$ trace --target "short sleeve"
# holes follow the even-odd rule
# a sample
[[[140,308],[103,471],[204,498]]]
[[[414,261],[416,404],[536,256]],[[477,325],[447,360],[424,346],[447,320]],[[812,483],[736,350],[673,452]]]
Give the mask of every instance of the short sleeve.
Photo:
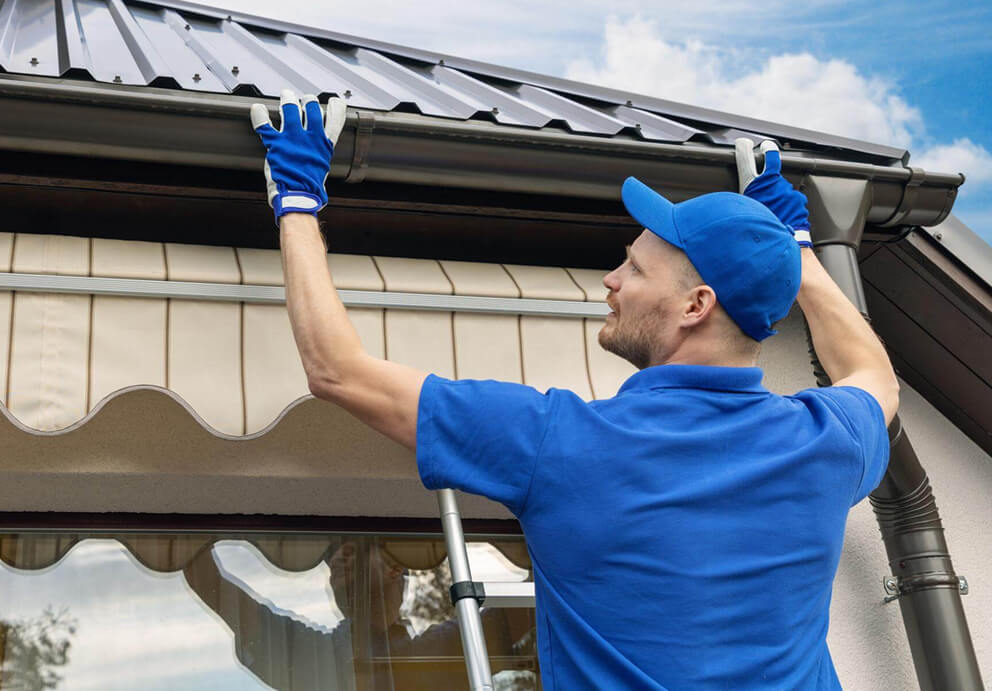
[[[858,503],[874,490],[882,480],[888,464],[890,448],[888,433],[884,418],[884,412],[874,396],[859,387],[849,386],[831,386],[814,390],[831,402],[831,407],[842,417],[862,452],[862,475],[851,506]]]
[[[416,440],[416,455],[422,482],[429,489],[453,488],[485,496],[503,504],[518,516],[522,512],[541,447],[553,413],[554,397],[524,385],[488,380],[450,380],[431,374],[424,383],[419,399]]]

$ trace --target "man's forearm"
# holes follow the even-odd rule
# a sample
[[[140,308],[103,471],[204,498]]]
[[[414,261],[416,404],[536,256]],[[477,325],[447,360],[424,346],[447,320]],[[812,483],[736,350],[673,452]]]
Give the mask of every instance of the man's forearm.
[[[820,263],[811,248],[801,249],[802,265],[802,279],[798,300],[809,326],[818,357],[826,372],[834,382],[856,373],[874,369],[892,371],[891,364],[883,345],[859,312],[832,279]]]
[[[294,335],[311,392],[327,389],[328,384],[334,384],[364,352],[359,338],[334,287],[327,264],[326,248],[322,239],[316,218],[308,214],[291,213],[283,216],[280,223],[280,236],[288,311]]]

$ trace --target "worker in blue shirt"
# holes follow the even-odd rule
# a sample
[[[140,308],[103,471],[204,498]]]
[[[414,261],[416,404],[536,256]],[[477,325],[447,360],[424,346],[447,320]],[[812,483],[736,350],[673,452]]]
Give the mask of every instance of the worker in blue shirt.
[[[805,200],[780,174],[778,151],[765,143],[765,170],[758,176],[749,142],[738,142],[742,194],[711,193],[675,205],[632,177],[622,185],[622,199],[630,213],[645,229],[628,248],[627,259],[604,279],[611,311],[599,335],[599,344],[639,367],[612,399],[586,402],[572,392],[491,381],[451,381],[366,354],[331,281],[316,213],[327,201],[324,183],[344,117],[344,103],[331,98],[325,117],[315,97],[283,92],[281,131],[273,128],[263,105],[252,106],[252,123],[265,145],[269,198],[279,225],[290,319],[312,394],[341,406],[377,430],[415,451],[420,473],[427,488],[453,487],[499,500],[521,521],[534,568],[542,681],[546,689],[837,689],[838,682],[826,645],[831,586],[841,551],[847,511],[878,485],[888,463],[887,425],[898,408],[898,383],[881,342],[821,266],[811,248]],[[821,362],[835,385],[782,397],[765,390],[756,360],[761,343],[798,297]]]

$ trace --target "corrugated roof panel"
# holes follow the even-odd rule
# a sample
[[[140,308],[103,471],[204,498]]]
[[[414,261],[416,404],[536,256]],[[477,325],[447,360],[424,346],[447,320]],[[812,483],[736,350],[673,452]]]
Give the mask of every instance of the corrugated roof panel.
[[[612,135],[625,128],[626,124],[612,117],[565,97],[538,87],[522,84],[514,90],[525,102],[536,104],[547,111],[555,114],[553,118],[564,120],[573,131]]]
[[[310,94],[322,93],[321,83],[325,81],[326,75],[321,69],[313,69],[313,64],[299,56],[284,56],[285,42],[264,33],[258,35],[235,23],[227,22],[222,24],[223,31],[238,43],[255,58],[263,62],[283,77],[288,79],[299,88],[299,93]]]
[[[60,74],[64,74],[72,69],[89,71],[89,57],[84,47],[81,29],[73,0],[55,0],[55,5],[59,46],[59,66]]]
[[[855,151],[885,158],[887,164],[898,163],[906,153],[902,150],[772,123],[502,67],[176,0],[0,0],[0,63],[8,72],[45,76],[89,77],[102,82],[160,86],[225,93],[256,92],[275,99],[285,86],[303,93],[335,93],[348,99],[349,105],[387,111],[409,104],[424,114],[465,120],[485,113],[499,123],[537,128],[562,121],[574,132],[613,136],[633,127],[647,141],[684,142],[694,137],[729,146],[739,134],[763,139],[762,130],[797,147]]]
[[[219,60],[211,48],[210,44],[204,40],[184,18],[174,11],[166,10],[161,14],[163,19],[168,27],[183,41],[185,48],[197,56],[207,70],[222,86],[225,91],[232,91],[239,83],[233,74],[221,68]],[[193,80],[198,83],[203,76],[201,72],[198,80],[195,74]]]
[[[135,6],[128,8],[139,29],[156,49],[167,67],[165,74],[173,78],[183,89],[217,92],[227,92],[227,87],[207,67],[196,51],[186,44],[193,37],[183,29],[181,33],[177,33],[167,22],[167,10],[156,10]],[[177,14],[173,13],[175,21],[183,22]]]
[[[400,64],[381,54],[367,49],[358,48],[355,52],[355,58],[364,67],[377,75],[379,79],[387,80],[392,83],[396,93],[404,101],[415,103],[422,113],[447,117],[467,118],[477,112],[477,108],[420,73]]]
[[[169,25],[178,32],[186,31],[191,39],[188,45],[196,51],[212,73],[220,79],[231,92],[243,87],[255,87],[261,94],[277,96],[283,88],[293,88],[299,93],[307,92],[310,85],[297,83],[292,74],[283,74],[266,59],[266,55],[258,53],[245,46],[244,37],[232,30],[232,23],[226,21],[214,22],[176,15],[168,17]]]
[[[756,143],[756,144],[766,139],[770,139],[778,141],[776,137],[764,134],[732,128],[716,128],[705,132],[705,138],[712,143],[733,146],[736,139],[743,137],[750,139]]]
[[[108,0],[108,10],[125,44],[143,77],[147,84],[164,77],[172,78],[170,74],[171,70],[168,64],[164,61],[147,36],[138,25],[131,13],[121,0]]]
[[[384,110],[392,110],[400,103],[400,99],[371,79],[362,75],[362,68],[352,56],[349,61],[303,37],[293,34],[286,34],[283,39],[286,50],[313,65],[323,73],[321,80],[322,92],[335,93],[348,99],[349,106],[358,107],[365,107]],[[277,44],[279,39],[275,37],[259,37]],[[291,55],[287,55],[287,59],[293,59]]]
[[[54,0],[43,2],[27,2],[23,0],[7,0],[0,9],[0,28],[3,32],[0,42],[2,65],[8,71],[35,75],[56,76],[60,74],[58,51],[58,34],[55,29],[57,22]]]
[[[533,106],[503,90],[485,83],[466,74],[441,65],[428,70],[437,84],[450,88],[458,93],[468,96],[473,100],[479,111],[492,113],[497,121],[502,123],[538,127],[544,126],[554,117],[553,113],[549,113]]]
[[[675,121],[644,110],[626,106],[617,106],[605,110],[629,126],[635,127],[643,138],[650,140],[679,143],[684,142],[696,135],[705,134],[702,130]]]
[[[108,2],[104,0],[71,0],[65,4],[71,7],[74,3],[83,48],[82,53],[90,73],[95,79],[112,83],[147,84],[155,78],[153,74],[150,78],[142,72],[125,40],[124,35],[114,18]]]

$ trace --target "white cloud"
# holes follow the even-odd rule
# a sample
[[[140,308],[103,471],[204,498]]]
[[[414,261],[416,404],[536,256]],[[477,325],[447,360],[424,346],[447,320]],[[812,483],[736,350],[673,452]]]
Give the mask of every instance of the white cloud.
[[[579,60],[568,64],[567,77],[781,123],[896,146],[908,146],[922,129],[921,113],[898,95],[895,85],[881,78],[860,73],[851,63],[840,59],[821,60],[805,52],[776,55],[746,69],[749,56],[737,50],[693,40],[681,42],[665,41],[654,23],[637,17],[624,21],[612,17],[606,25],[601,61]]]
[[[992,183],[992,154],[982,146],[975,143],[968,138],[957,138],[951,144],[935,146],[926,150],[914,157],[913,164],[929,170],[952,173],[962,172],[966,177],[966,186],[971,187]]]
[[[567,78],[795,126],[914,150],[913,165],[940,172],[963,172],[967,179],[956,204],[960,216],[981,234],[992,215],[992,153],[968,138],[956,138],[949,144],[931,143],[933,138],[926,135],[922,113],[901,97],[896,84],[875,75],[862,73],[852,63],[839,59],[822,60],[805,52],[758,56],[730,43],[714,43],[693,39],[669,41],[655,23],[636,16],[628,20],[608,19],[598,58],[571,61],[567,68]]]

